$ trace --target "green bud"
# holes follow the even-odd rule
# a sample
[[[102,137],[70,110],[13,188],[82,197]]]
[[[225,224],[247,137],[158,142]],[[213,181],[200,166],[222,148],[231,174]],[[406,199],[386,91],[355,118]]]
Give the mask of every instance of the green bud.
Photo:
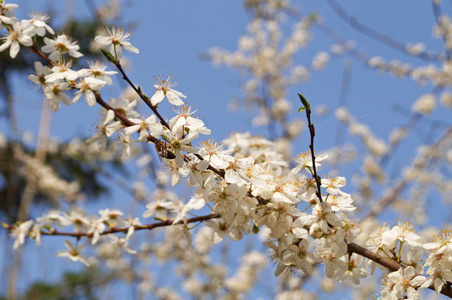
[[[252,230],[254,234],[260,233],[258,232],[260,231],[259,227],[258,227],[254,225],[253,224],[253,229]]]
[[[298,95],[304,107],[300,108],[299,111],[300,112],[306,109],[309,109],[310,108],[310,104],[305,98],[302,94],[298,93]]]
[[[117,60],[116,59],[109,51],[105,49],[101,49],[102,52],[107,59],[107,60],[111,62],[116,63]]]

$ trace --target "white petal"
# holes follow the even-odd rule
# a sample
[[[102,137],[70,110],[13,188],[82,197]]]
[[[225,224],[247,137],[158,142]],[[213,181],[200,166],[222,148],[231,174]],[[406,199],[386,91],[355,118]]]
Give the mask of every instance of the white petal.
[[[132,134],[132,133],[136,132],[140,129],[140,125],[135,125],[127,127],[124,130],[124,132],[128,135]]]
[[[104,122],[103,123],[104,125],[111,122],[114,118],[115,114],[113,110],[108,110],[107,115]]]
[[[84,94],[87,102],[89,106],[94,106],[96,103],[96,99],[94,93],[92,91],[88,90],[89,91],[85,91]]]
[[[20,50],[20,46],[18,42],[17,41],[13,41],[11,44],[10,49],[10,54],[11,58],[15,58]]]
[[[110,37],[102,36],[96,36],[95,39],[95,41],[101,44],[106,45],[111,45],[112,43],[110,39]]]
[[[60,107],[60,101],[54,97],[50,99],[49,103],[49,107],[54,111],[58,111]]]
[[[179,106],[185,105],[184,104],[184,102],[173,92],[175,91],[168,91],[166,94],[167,97],[169,102],[174,105]]]
[[[157,91],[151,98],[151,104],[154,106],[161,102],[164,98],[164,94],[163,91]]]

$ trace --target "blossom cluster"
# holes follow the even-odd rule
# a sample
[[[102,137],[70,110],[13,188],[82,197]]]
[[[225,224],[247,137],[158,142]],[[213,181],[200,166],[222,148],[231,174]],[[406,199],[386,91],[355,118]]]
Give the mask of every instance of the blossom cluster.
[[[438,242],[423,245],[410,224],[400,224],[391,228],[385,225],[372,232],[365,244],[374,254],[399,264],[396,269],[380,265],[373,259],[349,248],[358,240],[361,231],[351,215],[356,208],[351,195],[345,192],[346,179],[341,176],[317,176],[316,172],[329,157],[310,152],[299,154],[292,164],[287,162],[287,153],[275,142],[246,133],[235,133],[221,143],[210,140],[195,144],[201,136],[211,135],[211,131],[200,118],[193,115],[197,112],[181,100],[187,96],[174,89],[176,83],[171,76],[156,78],[155,93],[150,98],[131,84],[141,100],[148,105],[153,113],[144,115],[136,110],[138,101],[120,97],[104,102],[100,91],[107,85],[112,85],[112,77],[117,71],[107,71],[107,65],[100,62],[90,62],[87,69],[73,70],[73,60],[83,56],[77,43],[65,34],[56,34],[47,23],[48,16],[35,13],[31,19],[18,21],[13,13],[17,5],[0,3],[0,21],[7,32],[0,47],[0,52],[9,48],[9,55],[14,59],[18,54],[21,46],[30,47],[48,63],[35,62],[35,73],[27,77],[40,87],[52,110],[58,111],[62,102],[66,105],[74,104],[83,96],[89,106],[100,105],[100,119],[94,135],[86,142],[96,143],[101,151],[107,148],[109,138],[116,137],[115,143],[121,147],[121,156],[130,157],[134,143],[149,143],[154,145],[168,171],[172,186],[184,182],[196,191],[185,202],[169,192],[156,191],[142,215],[144,219],[153,217],[171,228],[173,236],[166,243],[172,243],[172,252],[163,248],[156,251],[163,260],[172,255],[182,261],[180,272],[190,278],[185,288],[190,292],[200,285],[192,270],[206,262],[201,260],[211,247],[226,238],[236,241],[260,231],[270,258],[276,265],[275,275],[311,274],[315,265],[324,264],[327,278],[358,284],[378,267],[384,269],[382,299],[395,299],[407,296],[414,299],[419,297],[419,289],[433,287],[438,294],[451,280],[451,235],[441,235]],[[28,235],[40,245],[42,235],[61,235],[78,237],[77,244],[65,240],[66,251],[61,251],[56,254],[90,266],[93,261],[82,253],[84,245],[80,240],[84,239],[92,245],[108,245],[116,250],[139,256],[139,251],[128,245],[137,230],[156,228],[153,224],[146,224],[137,217],[124,218],[124,212],[106,208],[93,217],[74,209],[69,212],[51,211],[34,220],[30,220],[14,225],[3,224],[15,239],[14,249],[20,248]],[[241,47],[246,50],[262,48],[246,66],[262,78],[276,70],[276,66],[259,63],[274,56],[270,46],[279,42],[279,30],[276,22],[254,22],[248,30],[257,36],[262,26],[268,27],[269,35],[255,40],[245,36],[241,41]],[[253,252],[246,256],[236,275],[228,278],[220,268],[211,267],[207,276],[221,280],[232,295],[244,293],[255,283],[257,271],[266,265],[261,255]],[[119,27],[111,27],[106,35],[98,35],[94,40],[100,44],[107,59],[126,77],[120,63],[124,49],[134,53],[140,53],[129,41],[130,34]],[[383,156],[387,151],[387,146],[372,136],[367,129],[348,117],[346,111],[338,110],[338,118],[349,123],[354,134],[359,135],[376,156]],[[299,32],[288,40],[282,55],[274,63],[288,66],[293,53],[310,39],[307,30],[312,20],[298,23]],[[268,118],[280,119],[289,108],[282,92],[275,88],[273,98],[278,99],[273,107],[266,107],[262,119],[255,122],[268,123]],[[177,250],[176,244],[181,240],[190,240],[176,235],[190,235],[187,224],[202,221],[205,226],[195,237],[196,251]],[[167,121],[156,110],[165,98],[175,107],[175,115]],[[312,69],[323,69],[330,56],[326,53],[319,53],[312,61]],[[294,123],[285,125],[289,135],[296,136],[301,126]],[[210,211],[207,217],[188,218],[194,211]],[[415,105],[413,109],[420,113],[428,113],[428,105]],[[33,40],[38,37],[43,38],[44,46],[39,50]],[[78,192],[77,185],[69,192],[65,189],[67,199]],[[249,81],[250,91],[254,91],[258,83]],[[230,64],[247,59],[238,55]],[[426,262],[422,263],[426,250],[430,251]],[[215,53],[216,59],[228,57]],[[118,237],[117,232],[125,232],[126,236]],[[51,178],[46,173],[42,177]],[[68,183],[61,182],[66,188]]]

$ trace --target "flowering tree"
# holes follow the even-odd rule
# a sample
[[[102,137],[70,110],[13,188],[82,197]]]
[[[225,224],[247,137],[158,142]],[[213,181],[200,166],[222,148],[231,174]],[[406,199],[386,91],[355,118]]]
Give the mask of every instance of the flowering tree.
[[[156,76],[154,86],[137,86],[125,66],[126,55],[144,54],[131,44],[130,33],[121,26],[96,27],[94,37],[84,49],[70,35],[51,28],[47,14],[35,13],[28,19],[19,20],[15,15],[18,5],[0,1],[1,28],[4,33],[0,49],[11,65],[28,48],[32,52],[34,72],[27,76],[44,95],[43,120],[48,117],[49,109],[56,111],[86,99],[85,109],[99,108],[99,118],[93,135],[84,141],[74,140],[66,144],[53,143],[43,134],[33,150],[4,136],[2,145],[3,157],[14,158],[14,167],[3,168],[5,204],[2,226],[13,239],[16,261],[20,259],[25,241],[32,240],[39,246],[53,239],[60,241],[56,255],[88,267],[115,271],[115,280],[134,281],[141,296],[150,293],[157,298],[174,299],[186,296],[233,299],[256,293],[260,273],[269,273],[267,256],[275,266],[272,271],[281,280],[278,288],[264,296],[285,299],[315,297],[320,291],[312,292],[309,285],[317,285],[323,293],[335,291],[333,280],[352,290],[358,285],[362,286],[355,298],[368,299],[372,294],[383,299],[418,298],[430,292],[452,297],[451,235],[446,226],[439,226],[429,219],[436,214],[425,210],[430,189],[443,210],[449,201],[452,182],[447,176],[452,158],[450,117],[442,122],[442,112],[434,113],[438,96],[444,110],[452,107],[449,76],[450,20],[442,14],[439,0],[432,3],[435,18],[434,33],[443,40],[444,53],[427,51],[424,44],[404,44],[380,33],[351,16],[334,0],[326,1],[335,13],[357,31],[384,45],[423,62],[413,66],[368,55],[352,42],[346,40],[316,14],[305,15],[289,1],[244,1],[251,20],[235,52],[213,47],[208,54],[212,63],[240,70],[244,75],[245,105],[259,111],[252,124],[267,128],[267,137],[255,136],[248,132],[234,133],[220,143],[204,137],[215,136],[190,104],[190,97],[180,92],[173,76]],[[316,130],[315,101],[300,94],[289,94],[291,87],[309,79],[310,75],[326,67],[329,61],[348,56],[370,69],[411,79],[431,89],[413,102],[408,123],[393,129],[387,139],[381,139],[349,112],[345,102],[350,81],[348,67],[344,68],[341,102],[334,114],[338,121],[337,143],[334,148],[320,152],[315,145],[322,137]],[[145,204],[138,215],[130,214],[131,210],[106,207],[94,212],[82,203],[83,198],[95,198],[100,193],[96,175],[106,164],[118,171],[130,161],[139,161],[153,180],[152,186],[138,182],[128,190],[136,201]],[[391,161],[396,151],[423,120],[436,130],[417,146],[417,155],[394,177]],[[233,272],[217,256],[219,246],[240,240],[251,240],[253,247],[241,253],[240,264]],[[175,264],[183,288],[175,289],[160,285],[155,278],[156,265],[146,267],[151,259]],[[313,29],[333,38],[334,44],[329,51],[318,51],[309,63],[299,64],[297,55],[311,43]],[[113,77],[122,78],[126,92],[105,100]],[[353,174],[357,188],[353,193],[341,171],[358,165],[359,171]],[[16,264],[11,264],[9,275],[8,296],[15,298]],[[40,198],[54,207],[38,216],[30,210]],[[15,194],[18,203],[8,204],[13,176],[22,178]],[[344,127],[360,141],[355,144],[343,144]],[[308,138],[304,149],[297,141],[303,131]],[[83,55],[99,57],[83,66]],[[172,105],[174,115],[165,115],[162,108]],[[288,21],[294,25],[289,34],[283,28]],[[296,101],[298,109],[292,109],[289,99]],[[327,107],[316,107],[321,114]],[[299,153],[292,161],[292,150]]]

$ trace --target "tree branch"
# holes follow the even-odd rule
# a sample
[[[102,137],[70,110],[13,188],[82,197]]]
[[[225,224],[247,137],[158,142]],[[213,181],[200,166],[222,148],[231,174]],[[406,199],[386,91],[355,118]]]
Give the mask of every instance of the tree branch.
[[[422,59],[430,61],[434,61],[443,60],[440,56],[431,54],[424,52],[414,55],[406,50],[406,45],[388,36],[384,35],[380,33],[374,29],[363,24],[346,12],[346,11],[337,1],[333,0],[327,0],[328,3],[333,10],[344,22],[348,24],[356,30],[379,42],[399,51],[412,56],[418,57]]]
[[[200,222],[221,217],[219,214],[210,214],[208,215],[195,217],[184,220],[181,220],[176,223],[172,220],[167,220],[156,223],[153,223],[145,225],[133,225],[135,231],[144,230],[151,230],[156,228],[161,227],[169,226],[175,224],[184,224],[196,222]],[[41,231],[41,235],[50,236],[61,236],[78,237],[76,238],[85,237],[93,237],[94,233],[78,232],[63,232],[52,229],[49,231],[51,232]],[[104,235],[121,232],[126,232],[130,229],[130,225],[129,227],[114,227],[104,231],[99,234]],[[11,230],[16,226],[3,223],[1,225],[6,229]]]
[[[348,252],[352,252],[367,258],[387,268],[391,271],[396,271],[404,267],[398,263],[390,259],[381,256],[373,252],[368,250],[365,248],[354,243],[350,243],[346,246],[348,246]],[[442,289],[440,293],[449,297],[452,298],[452,289],[450,284],[445,284]],[[436,291],[433,284],[428,287],[432,290]]]

